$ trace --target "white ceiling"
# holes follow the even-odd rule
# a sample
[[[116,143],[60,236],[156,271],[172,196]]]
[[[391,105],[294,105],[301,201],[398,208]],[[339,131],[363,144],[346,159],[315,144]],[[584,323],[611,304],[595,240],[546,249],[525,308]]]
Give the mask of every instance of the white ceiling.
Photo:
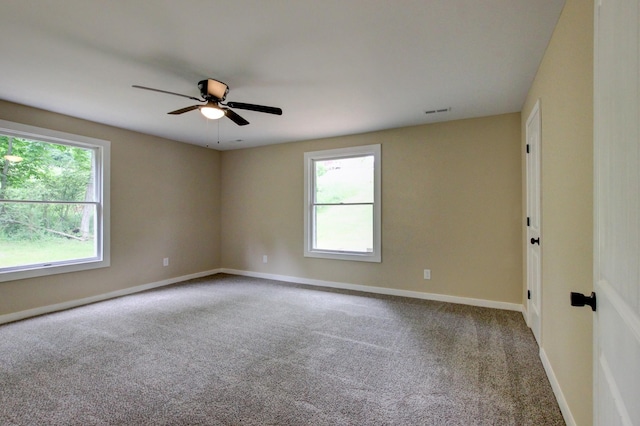
[[[449,120],[520,111],[565,0],[93,0],[0,0],[0,98],[102,123],[222,150],[358,133]],[[197,103],[188,99],[130,88],[135,84],[199,97],[198,80],[215,77],[231,86],[227,100],[281,107],[285,113],[279,116],[235,109],[252,124],[240,128],[227,118],[210,122],[195,110],[177,117],[165,113]],[[428,116],[424,111],[450,107],[452,111]]]

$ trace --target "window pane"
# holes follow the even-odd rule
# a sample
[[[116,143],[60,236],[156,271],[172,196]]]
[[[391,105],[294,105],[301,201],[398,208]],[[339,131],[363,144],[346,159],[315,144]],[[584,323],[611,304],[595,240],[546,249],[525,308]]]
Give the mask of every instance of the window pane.
[[[315,234],[314,249],[323,250],[345,251],[369,253],[373,251],[373,205],[340,205],[338,206],[315,206]]]
[[[325,160],[318,160],[314,161],[315,187],[315,203],[374,203],[374,159],[373,155],[359,157]]]
[[[95,232],[96,205],[41,203],[22,203],[0,202],[0,268],[70,260],[92,258],[97,256],[97,248]]]
[[[94,150],[66,145],[36,141],[4,135],[0,135],[0,199],[11,200],[58,201],[94,201],[95,193],[93,183],[93,176]]]

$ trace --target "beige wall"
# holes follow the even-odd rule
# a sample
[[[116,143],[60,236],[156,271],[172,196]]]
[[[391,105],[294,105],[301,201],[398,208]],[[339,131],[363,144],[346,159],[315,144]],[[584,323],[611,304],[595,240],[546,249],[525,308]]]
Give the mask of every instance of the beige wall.
[[[111,141],[111,267],[94,270],[0,283],[0,315],[56,304],[186,275],[219,268],[220,182],[220,154],[216,151],[167,140],[0,101],[0,118],[7,120]],[[170,257],[170,266],[162,267],[163,257]]]
[[[111,268],[0,283],[0,315],[65,302],[222,267],[234,269],[521,304],[522,279],[521,211],[520,113],[406,128],[345,137],[226,152],[222,153],[0,101],[0,118],[8,120],[112,141]],[[303,258],[303,152],[308,151],[381,142],[383,163],[383,260],[382,264]],[[424,281],[421,272],[426,268],[432,269],[432,280]],[[161,267],[162,257],[170,257],[170,267]],[[270,263],[262,264],[262,254],[268,254]]]
[[[459,296],[520,304],[522,284],[520,113],[413,127],[342,137],[222,152],[222,263],[225,268],[338,282]],[[382,264],[329,260],[303,257],[303,152],[376,143],[382,144]],[[425,268],[432,269],[432,279],[426,282],[422,276]],[[269,263],[261,262],[264,254],[268,255]]]
[[[524,132],[526,121],[537,99],[541,101],[542,141],[542,298],[542,348],[549,360],[576,424],[589,426],[592,422],[592,311],[586,308],[572,308],[569,303],[569,292],[576,291],[588,294],[592,291],[593,205],[593,1],[567,0],[561,16],[522,111],[522,127]]]

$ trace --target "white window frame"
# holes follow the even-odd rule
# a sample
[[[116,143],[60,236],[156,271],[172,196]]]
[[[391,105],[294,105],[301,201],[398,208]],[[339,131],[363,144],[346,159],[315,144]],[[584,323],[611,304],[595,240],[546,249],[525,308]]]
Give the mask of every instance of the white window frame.
[[[380,263],[382,259],[381,228],[381,144],[308,152],[304,153],[304,256],[308,257],[330,259],[375,262]],[[373,252],[359,252],[313,249],[314,215],[314,199],[315,187],[314,162],[321,160],[341,159],[345,158],[366,156],[373,155],[374,159],[374,191],[373,214]]]
[[[97,256],[92,258],[27,265],[0,269],[0,282],[86,270],[106,267],[110,266],[110,141],[56,131],[38,127],[0,120],[0,134],[37,141],[94,149],[95,155],[95,179],[97,227],[95,231],[97,247]]]

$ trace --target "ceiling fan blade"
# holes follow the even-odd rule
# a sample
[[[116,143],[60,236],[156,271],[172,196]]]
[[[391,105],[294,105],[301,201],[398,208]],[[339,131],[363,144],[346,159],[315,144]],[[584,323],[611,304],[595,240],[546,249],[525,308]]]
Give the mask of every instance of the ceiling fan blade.
[[[133,88],[142,89],[167,94],[178,96],[190,99],[197,101],[203,102],[203,100],[198,98],[173,92],[158,89],[142,86],[136,85],[132,85]]]
[[[185,113],[193,110],[198,109],[202,106],[200,105],[195,105],[187,107],[184,108],[169,112],[168,114],[175,115],[177,115]]]
[[[223,108],[225,115],[235,123],[240,126],[244,126],[250,123],[245,119],[233,111],[227,108]]]
[[[252,104],[237,102],[228,102],[226,105],[232,108],[235,108],[249,110],[266,113],[278,115],[282,115],[282,109],[274,107]]]

